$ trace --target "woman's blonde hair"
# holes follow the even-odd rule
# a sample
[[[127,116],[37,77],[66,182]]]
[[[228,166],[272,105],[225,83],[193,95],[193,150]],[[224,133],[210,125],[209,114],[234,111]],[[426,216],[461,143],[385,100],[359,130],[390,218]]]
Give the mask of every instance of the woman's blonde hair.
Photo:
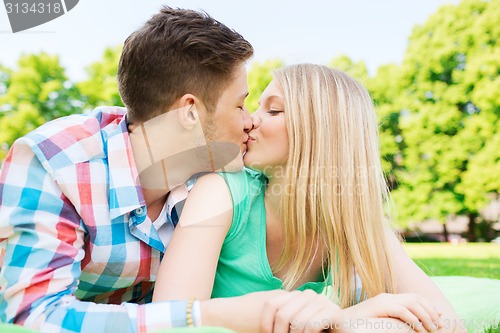
[[[286,67],[276,71],[274,78],[281,84],[285,99],[285,111],[289,142],[289,153],[285,179],[287,188],[292,190],[284,194],[281,209],[282,217],[285,222],[284,247],[275,269],[279,270],[288,267],[283,280],[285,288],[290,289],[308,269],[316,253],[323,256],[324,272],[330,275],[333,290],[331,296],[342,308],[356,303],[356,288],[360,287],[356,280],[356,272],[362,281],[361,299],[374,296],[383,292],[394,292],[395,288],[386,233],[388,229],[384,217],[383,203],[387,196],[387,189],[380,162],[378,124],[372,101],[366,89],[346,73],[320,65],[301,64]]]

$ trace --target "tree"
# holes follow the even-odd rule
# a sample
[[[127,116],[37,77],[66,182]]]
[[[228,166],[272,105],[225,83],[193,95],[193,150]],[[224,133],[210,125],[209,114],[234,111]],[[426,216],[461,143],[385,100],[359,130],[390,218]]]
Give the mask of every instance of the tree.
[[[82,95],[82,100],[85,110],[91,110],[100,105],[108,105],[123,106],[123,103],[119,94],[117,79],[118,66],[122,48],[122,46],[111,48],[107,48],[103,54],[102,60],[94,63],[87,67],[86,70],[88,76],[87,80],[77,83],[77,85]]]
[[[10,84],[10,78],[12,74],[10,69],[7,68],[0,64],[0,95],[5,95],[7,91]],[[2,116],[0,112],[0,117]]]
[[[366,65],[364,61],[354,62],[351,58],[346,55],[342,54],[332,59],[328,65],[330,67],[342,70],[350,75],[361,83],[366,86],[369,77],[368,72]]]
[[[400,105],[399,122],[403,146],[402,155],[404,169],[399,175],[400,186],[393,194],[402,220],[433,218],[445,222],[449,215],[469,215],[470,237],[473,241],[475,220],[484,201],[467,199],[472,193],[464,184],[473,182],[466,177],[483,177],[469,170],[473,161],[484,157],[483,149],[488,149],[487,144],[492,137],[500,114],[498,99],[500,63],[498,40],[500,31],[497,20],[500,15],[500,1],[464,0],[460,5],[443,7],[422,26],[417,26],[410,37],[400,76],[403,89],[395,104]],[[483,188],[478,192],[486,193],[489,189]],[[490,172],[483,169],[483,175]]]
[[[4,66],[0,64],[0,96],[5,95],[7,91],[10,84],[11,70]],[[2,143],[2,141],[0,138],[0,167],[1,169],[2,162],[5,157],[8,147],[7,143]],[[3,104],[5,105],[0,104],[0,136],[2,132],[1,127],[3,122],[2,120],[5,115],[5,112],[11,108],[7,105]]]
[[[18,67],[15,71],[3,68],[0,71],[0,90],[4,90],[4,94],[0,96],[0,159],[3,159],[11,144],[19,137],[24,135],[33,129],[47,121],[74,113],[79,110],[78,90],[66,77],[64,68],[60,64],[58,56],[53,56],[43,52],[38,54],[22,55],[18,61]]]
[[[397,181],[399,175],[404,169],[402,154],[406,147],[402,136],[402,132],[400,124],[402,111],[405,107],[404,103],[399,97],[403,88],[400,83],[401,67],[394,64],[388,64],[380,67],[374,77],[368,79],[367,85],[372,97],[379,119],[380,126],[379,128],[380,134],[381,156],[383,169],[387,177],[389,189],[392,191],[398,188],[399,184]]]

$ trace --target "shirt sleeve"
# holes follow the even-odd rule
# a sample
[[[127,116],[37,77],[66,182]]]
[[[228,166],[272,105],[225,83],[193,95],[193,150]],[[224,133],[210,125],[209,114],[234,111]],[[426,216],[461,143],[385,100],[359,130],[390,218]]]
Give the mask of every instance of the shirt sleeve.
[[[74,207],[64,195],[51,174],[51,170],[34,155],[28,144],[18,140],[9,153],[3,166],[0,176],[0,256],[4,256],[0,274],[0,322],[16,323],[45,332],[90,332],[94,333],[117,332],[149,332],[157,329],[186,326],[186,301],[176,301],[142,304],[125,303],[119,304],[99,304],[81,301],[74,296],[81,271],[80,265],[85,253],[84,248],[85,228]],[[195,323],[200,324],[199,303],[195,302],[192,310]]]

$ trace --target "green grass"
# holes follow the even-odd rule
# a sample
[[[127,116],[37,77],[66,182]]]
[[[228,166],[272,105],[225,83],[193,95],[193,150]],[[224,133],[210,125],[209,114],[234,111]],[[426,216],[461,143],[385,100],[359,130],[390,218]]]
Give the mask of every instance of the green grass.
[[[488,243],[472,243],[453,245],[445,243],[405,243],[404,247],[407,253],[424,272],[431,276],[465,276],[482,277],[500,279],[500,245]]]
[[[422,270],[430,276],[467,276],[500,279],[500,245],[488,243],[472,243],[453,245],[446,243],[407,243],[403,245],[408,254]],[[484,331],[486,333],[500,333],[500,323]]]

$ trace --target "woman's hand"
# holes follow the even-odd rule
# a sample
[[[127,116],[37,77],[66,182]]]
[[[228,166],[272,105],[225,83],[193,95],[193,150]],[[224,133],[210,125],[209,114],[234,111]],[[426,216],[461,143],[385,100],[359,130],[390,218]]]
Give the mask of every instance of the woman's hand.
[[[336,319],[338,319],[341,311],[340,307],[329,300],[326,296],[317,294],[310,289],[305,291],[294,291],[282,294],[265,302],[262,314],[261,326],[262,332],[269,333],[302,332],[316,332],[329,331]]]
[[[425,298],[416,294],[407,293],[405,294],[389,294],[383,293],[343,310],[340,315],[341,320],[344,321],[344,327],[353,327],[348,323],[355,322],[362,324],[362,320],[374,318],[390,318],[397,319],[408,326],[412,331],[419,332],[429,332],[438,330],[440,327],[439,320],[441,315],[435,307]]]
[[[376,332],[378,327],[382,331],[407,332],[430,332],[438,329],[440,314],[431,303],[421,296],[414,294],[381,294],[346,309],[341,309],[324,295],[319,295],[310,290],[304,292],[296,291],[285,293],[270,299],[264,303],[261,325],[262,331],[268,333],[303,332]],[[385,328],[381,319],[385,317]]]
[[[389,251],[394,264],[394,277],[396,281],[397,288],[399,293],[408,293],[417,294],[431,301],[434,307],[438,309],[441,315],[441,320],[444,327],[438,331],[443,332],[467,333],[467,329],[458,323],[463,322],[457,314],[445,296],[435,283],[427,276],[405,252],[399,240],[392,231],[388,229]]]

